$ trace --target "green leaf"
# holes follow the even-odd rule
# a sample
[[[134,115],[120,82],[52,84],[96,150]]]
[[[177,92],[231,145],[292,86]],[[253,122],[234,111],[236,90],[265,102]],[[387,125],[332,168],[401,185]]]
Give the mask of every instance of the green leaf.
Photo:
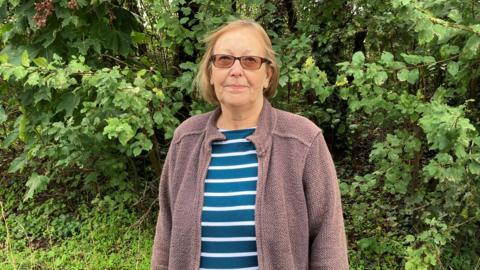
[[[419,71],[418,69],[414,69],[410,71],[409,70],[407,81],[411,84],[415,84],[419,78]]]
[[[71,74],[72,73],[77,73],[88,72],[90,71],[90,67],[84,64],[85,59],[84,56],[79,56],[78,59],[75,59],[68,64],[68,68]]]
[[[364,64],[365,58],[363,52],[359,51],[355,53],[354,53],[352,57],[352,65],[356,66],[360,66]]]
[[[4,123],[7,119],[7,116],[4,109],[2,105],[0,103],[0,124]]]
[[[388,74],[384,71],[380,71],[375,74],[374,80],[377,85],[382,85],[388,78]]]
[[[163,28],[164,28],[165,24],[166,26],[166,21],[164,17],[160,17],[157,21],[156,26],[157,30],[159,30]]]
[[[128,141],[134,137],[135,133],[135,132],[132,127],[128,124],[125,123],[122,127],[122,131],[119,136],[119,140],[122,145],[127,145]]]
[[[468,166],[469,169],[472,174],[479,175],[480,177],[480,163],[475,162],[474,160],[473,162],[471,162]]]
[[[22,80],[28,73],[25,67],[21,66],[14,66],[16,67],[12,68],[12,72],[16,79],[18,80]]]
[[[448,35],[448,28],[442,25],[436,24],[434,26],[433,24],[433,29],[436,36],[438,37],[439,41],[443,41]]]
[[[40,76],[39,76],[38,72],[34,72],[32,73],[28,76],[28,80],[26,82],[27,85],[34,86],[38,85],[40,80]]]
[[[156,111],[153,117],[154,120],[157,125],[161,125],[163,122],[163,116],[161,112],[157,111],[157,113]]]
[[[403,69],[401,70],[397,73],[397,77],[400,81],[404,82],[402,81],[407,81],[408,79],[409,71],[407,69]]]
[[[9,58],[7,54],[0,54],[0,64],[8,63]]]
[[[454,76],[458,73],[459,69],[459,65],[458,62],[452,61],[450,62],[449,62],[447,67],[448,73],[452,75],[453,76]]]
[[[12,161],[10,164],[8,171],[8,173],[14,173],[18,171],[22,172],[27,163],[27,158],[25,153],[23,153]]]
[[[286,86],[288,79],[288,75],[282,75],[281,77],[280,75],[279,81],[279,85],[282,87]]]
[[[424,44],[429,42],[434,38],[434,34],[433,27],[431,28],[427,28],[420,32],[419,35],[419,42],[420,44]]]
[[[466,57],[467,59],[471,59],[475,58],[477,54],[480,47],[480,36],[476,35],[472,35],[467,41],[464,47],[462,52],[462,56]]]
[[[33,172],[29,178],[29,179],[26,184],[26,186],[30,188],[29,189],[25,195],[23,200],[25,201],[29,199],[33,198],[34,193],[37,193],[41,191],[45,190],[50,180],[50,178],[46,176],[42,175],[39,175],[35,172]]]
[[[66,16],[65,16],[62,22],[62,27],[69,26],[67,25],[71,24],[76,27],[78,27],[80,23],[80,18],[77,16],[72,16],[68,15]]]
[[[415,237],[412,235],[408,235],[405,237],[405,241],[408,243],[415,241]]]
[[[133,149],[133,154],[136,158],[136,156],[140,155],[141,151],[142,153],[142,148],[138,147],[137,147]]]
[[[144,33],[140,32],[132,31],[131,36],[133,41],[138,44],[143,44],[147,43],[148,39],[148,36]]]
[[[44,87],[40,87],[34,94],[34,103],[35,105],[40,102],[40,101],[45,100],[50,102],[52,98],[52,94],[50,90],[50,88]]]
[[[418,55],[414,55],[406,54],[402,53],[401,55],[407,63],[414,65],[419,65],[417,64],[423,63],[423,57]]]
[[[56,112],[54,113],[57,113],[61,111],[65,111],[66,113],[65,117],[67,117],[71,116],[74,110],[78,105],[80,101],[80,97],[71,92],[66,92],[68,93],[63,94],[59,103],[56,108]]]
[[[30,61],[28,52],[25,50],[24,50],[21,57],[21,62],[24,67],[29,67],[30,65]]]
[[[409,4],[410,4],[411,0],[392,0],[392,6],[395,8],[397,8],[405,6]]]
[[[114,137],[118,137],[119,140],[122,145],[125,146],[129,140],[133,138],[136,132],[128,123],[122,121],[118,118],[110,118],[106,120],[108,124],[104,129],[103,134],[106,135],[110,139]]]
[[[180,19],[180,24],[186,24],[184,23],[188,22],[189,18],[188,17],[184,17]]]
[[[48,66],[48,62],[46,58],[42,57],[38,57],[38,58],[33,59],[33,62],[39,67],[47,68]]]
[[[7,149],[18,137],[18,130],[16,130],[14,131],[9,133],[5,139],[3,141],[1,147],[3,149]]]
[[[394,60],[394,55],[389,52],[386,51],[382,53],[381,58],[381,63],[386,64],[384,65],[388,65],[391,64]]]
[[[181,10],[184,16],[186,16],[190,15],[191,11],[191,8],[189,7],[183,7],[179,10]]]
[[[451,45],[449,44],[444,44],[440,49],[440,53],[442,57],[447,57],[456,54],[458,54],[460,50],[458,46]]]
[[[456,22],[457,23],[461,23],[462,21],[462,15],[459,11],[458,9],[453,9],[449,12],[448,17],[449,18]]]
[[[184,41],[184,52],[188,54],[189,55],[193,55],[194,51],[194,47],[191,42],[186,41],[185,43]]]

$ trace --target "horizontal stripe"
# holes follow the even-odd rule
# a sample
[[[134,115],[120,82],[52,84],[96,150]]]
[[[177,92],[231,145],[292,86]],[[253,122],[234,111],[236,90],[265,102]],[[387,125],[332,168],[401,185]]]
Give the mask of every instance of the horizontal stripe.
[[[240,242],[202,242],[201,245],[202,245],[201,252],[216,253],[228,253],[251,252],[257,252],[256,241],[244,241]]]
[[[245,168],[258,167],[258,163],[251,163],[249,164],[236,165],[228,166],[209,166],[208,169],[211,170],[225,170],[240,169]]]
[[[256,191],[242,191],[238,192],[220,192],[214,193],[208,192],[210,193],[204,193],[205,196],[210,196],[214,197],[223,196],[232,196],[249,195],[256,194]]]
[[[225,270],[240,268],[251,267],[258,267],[258,256],[234,257],[229,257],[225,258],[221,257],[205,257],[201,256],[201,261],[200,267],[205,268],[215,268]]]
[[[201,222],[201,225],[204,226],[211,226],[215,227],[226,226],[246,226],[255,225],[255,221],[239,221],[235,222]]]
[[[228,179],[237,178],[254,177],[258,176],[258,167],[251,167],[247,168],[243,168],[232,170],[208,170],[206,179]]]
[[[251,209],[250,209],[245,210],[225,211],[203,211],[202,214],[202,221],[205,222],[231,222],[250,221],[254,221],[255,219],[255,210]]]
[[[210,197],[204,197],[204,206],[219,207],[235,206],[244,205],[255,205],[256,203],[256,198],[255,194],[251,195],[232,196],[228,197],[214,197],[208,196]]]
[[[246,143],[251,142],[245,139],[230,139],[232,140],[220,141],[213,142],[214,145],[228,144],[237,143]]]
[[[254,144],[250,142],[245,143],[225,144],[216,145],[212,145],[212,152],[213,154],[222,153],[239,152],[243,152],[247,151],[256,150]]]
[[[257,181],[248,181],[246,182],[224,183],[215,183],[217,184],[207,183],[205,185],[204,192],[208,193],[229,192],[253,191],[257,190],[256,189]]]
[[[253,181],[257,181],[258,179],[258,177],[243,177],[245,178],[227,179],[207,179],[206,178],[205,183],[231,183],[240,182]]]
[[[223,207],[203,207],[202,210],[205,211],[227,211],[238,210],[242,210],[255,209],[255,205],[243,205],[239,206]]]
[[[256,237],[202,237],[201,240],[205,242],[228,242],[245,241],[256,241]]]
[[[201,233],[202,237],[249,237],[256,236],[255,231],[255,226],[230,226],[222,227],[206,226],[202,226],[201,229]]]
[[[256,150],[250,150],[241,152],[219,153],[212,153],[211,156],[215,158],[218,157],[223,157],[238,156],[247,155],[256,154]]]
[[[212,158],[210,162],[210,166],[225,166],[238,165],[243,164],[258,163],[258,159],[256,154],[250,154],[248,155],[232,156],[216,157],[212,157]]]
[[[242,257],[253,256],[257,256],[257,252],[248,252],[230,253],[207,253],[203,252],[202,251],[201,256],[206,257]]]
[[[247,267],[245,268],[228,268],[228,270],[259,270],[259,267]],[[225,268],[199,268],[199,270],[225,270]]]

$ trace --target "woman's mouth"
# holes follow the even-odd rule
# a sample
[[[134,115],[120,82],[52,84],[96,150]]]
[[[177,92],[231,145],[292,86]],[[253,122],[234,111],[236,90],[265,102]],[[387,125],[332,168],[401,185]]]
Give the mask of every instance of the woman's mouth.
[[[234,84],[229,84],[231,85],[227,85],[224,87],[230,90],[236,91],[240,91],[246,89],[247,87],[246,85]]]

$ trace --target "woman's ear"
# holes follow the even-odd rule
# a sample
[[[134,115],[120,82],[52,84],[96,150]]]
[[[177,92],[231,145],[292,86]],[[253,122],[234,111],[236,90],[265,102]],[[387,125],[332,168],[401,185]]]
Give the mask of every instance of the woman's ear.
[[[264,81],[263,88],[265,89],[269,87],[270,81],[272,77],[273,72],[273,68],[269,66],[267,70],[267,72],[266,77]]]
[[[208,68],[209,77],[209,81],[210,85],[212,85],[213,87],[214,83],[214,82],[212,74],[213,72],[212,73],[212,68],[210,68],[212,67]]]

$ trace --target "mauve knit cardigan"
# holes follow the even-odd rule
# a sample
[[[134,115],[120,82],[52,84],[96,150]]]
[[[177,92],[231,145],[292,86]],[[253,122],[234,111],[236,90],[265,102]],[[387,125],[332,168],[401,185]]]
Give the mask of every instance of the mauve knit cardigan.
[[[273,108],[265,98],[255,133],[246,138],[255,144],[259,163],[255,213],[258,260],[260,270],[326,269],[339,270],[348,269],[347,249],[339,188],[334,164],[320,128],[304,117]],[[192,117],[181,124],[176,130],[164,164],[159,187],[159,210],[153,247],[151,270],[195,270],[199,269],[201,238],[201,215],[203,203],[204,181],[210,159],[212,141],[225,139],[215,126],[220,112],[218,107],[215,111]]]

